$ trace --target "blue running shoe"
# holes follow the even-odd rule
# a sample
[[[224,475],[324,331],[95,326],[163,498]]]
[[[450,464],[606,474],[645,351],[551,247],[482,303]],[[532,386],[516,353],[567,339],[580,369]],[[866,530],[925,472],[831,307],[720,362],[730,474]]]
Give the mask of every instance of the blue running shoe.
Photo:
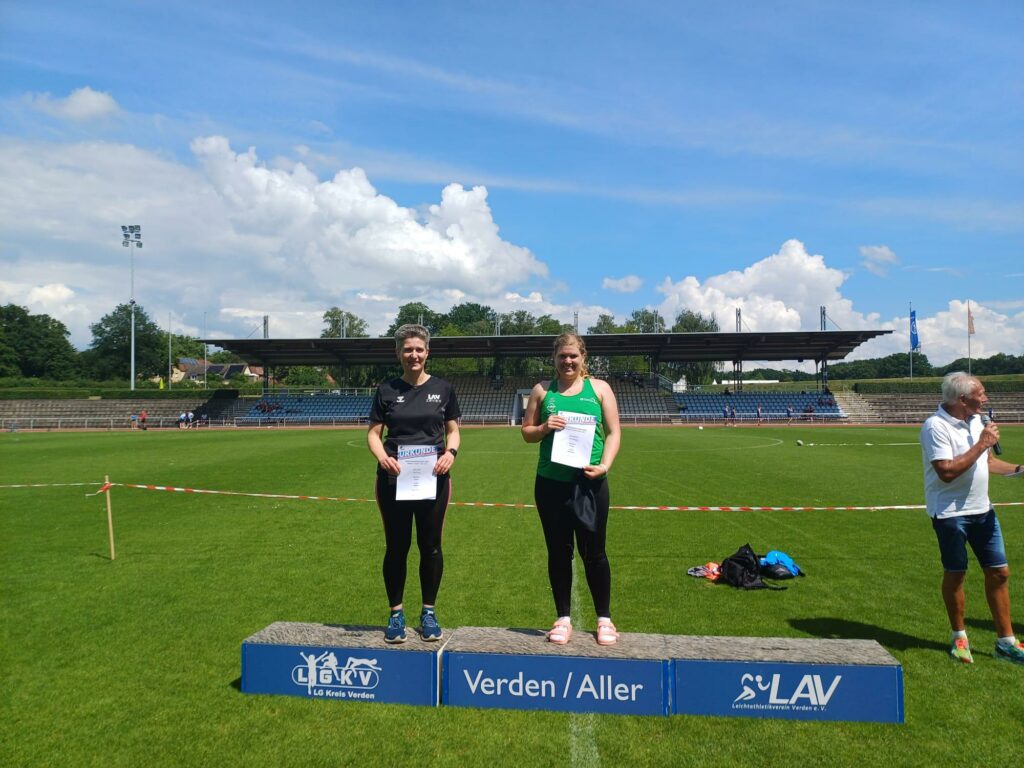
[[[995,648],[995,657],[1002,659],[1018,664],[1024,664],[1024,644],[1019,642],[1014,646],[1007,646],[997,642]]]
[[[391,614],[385,632],[385,642],[395,644],[403,643],[407,640],[405,619],[403,611],[396,611]]]
[[[435,641],[440,640],[443,636],[443,632],[437,621],[434,611],[429,611],[425,610],[421,613],[420,622],[420,632],[421,636],[424,641]]]

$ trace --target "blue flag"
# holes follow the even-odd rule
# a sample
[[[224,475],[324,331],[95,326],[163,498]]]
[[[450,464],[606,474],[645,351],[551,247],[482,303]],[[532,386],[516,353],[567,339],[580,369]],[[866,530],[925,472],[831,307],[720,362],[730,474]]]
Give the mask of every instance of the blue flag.
[[[916,311],[911,310],[910,315],[910,343],[911,351],[920,351],[921,348],[918,333],[916,318]]]

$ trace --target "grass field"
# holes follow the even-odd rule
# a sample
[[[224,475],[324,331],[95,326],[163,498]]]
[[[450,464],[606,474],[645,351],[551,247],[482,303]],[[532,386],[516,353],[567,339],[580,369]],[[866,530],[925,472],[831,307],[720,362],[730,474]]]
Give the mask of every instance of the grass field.
[[[85,497],[92,487],[0,489],[2,573],[2,759],[6,765],[420,765],[700,765],[721,764],[870,765],[1009,764],[1022,753],[1024,669],[992,658],[994,635],[975,563],[968,579],[968,624],[977,663],[961,668],[946,657],[948,628],[938,591],[940,568],[933,534],[923,510],[842,512],[720,512],[612,511],[608,549],[613,571],[613,613],[620,630],[655,633],[876,639],[904,665],[906,720],[904,726],[688,717],[653,718],[415,707],[244,695],[238,691],[241,640],[275,620],[382,625],[387,613],[380,573],[383,541],[376,505],[177,494],[118,488],[113,491],[118,558],[108,560],[104,497]],[[613,505],[887,505],[923,503],[917,428],[789,428],[628,428],[610,483]],[[247,431],[0,435],[0,484],[85,482],[103,480],[241,491],[370,497],[373,466],[360,431]],[[451,507],[445,531],[446,570],[437,612],[443,625],[547,627],[553,617],[539,523],[532,509]],[[510,429],[466,429],[453,478],[456,501],[531,502],[536,450]],[[810,574],[783,592],[741,592],[688,577],[687,567],[723,558],[748,541],[757,550],[784,549]],[[1014,617],[1024,611],[1024,507],[1000,512],[1013,570]],[[993,501],[1024,501],[1024,481],[992,478]],[[1024,428],[1002,427],[1008,459],[1024,460]],[[593,610],[582,584],[578,609],[583,628],[593,628]],[[418,608],[414,550],[406,605]]]

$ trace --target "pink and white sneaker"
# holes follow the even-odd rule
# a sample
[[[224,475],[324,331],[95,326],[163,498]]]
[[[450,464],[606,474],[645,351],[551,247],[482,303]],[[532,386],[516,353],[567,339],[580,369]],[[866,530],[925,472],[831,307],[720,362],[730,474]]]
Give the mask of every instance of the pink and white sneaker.
[[[599,645],[606,646],[614,645],[619,640],[619,634],[610,619],[604,618],[598,619],[597,636],[597,642]]]
[[[559,618],[554,624],[551,629],[547,634],[547,640],[553,644],[564,645],[568,643],[572,634],[572,628],[570,620],[566,618]]]

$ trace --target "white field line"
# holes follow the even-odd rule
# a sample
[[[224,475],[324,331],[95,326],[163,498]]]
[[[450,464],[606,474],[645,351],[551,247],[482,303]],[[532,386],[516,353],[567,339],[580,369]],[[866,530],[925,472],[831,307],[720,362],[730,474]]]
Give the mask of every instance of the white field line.
[[[570,758],[570,763],[574,768],[586,766],[600,766],[601,758],[595,739],[595,715],[591,713],[571,713],[569,722]],[[574,629],[574,634],[580,626],[582,621],[580,613],[579,592],[578,585],[580,574],[575,554],[572,563],[573,576],[572,583],[570,616]]]

